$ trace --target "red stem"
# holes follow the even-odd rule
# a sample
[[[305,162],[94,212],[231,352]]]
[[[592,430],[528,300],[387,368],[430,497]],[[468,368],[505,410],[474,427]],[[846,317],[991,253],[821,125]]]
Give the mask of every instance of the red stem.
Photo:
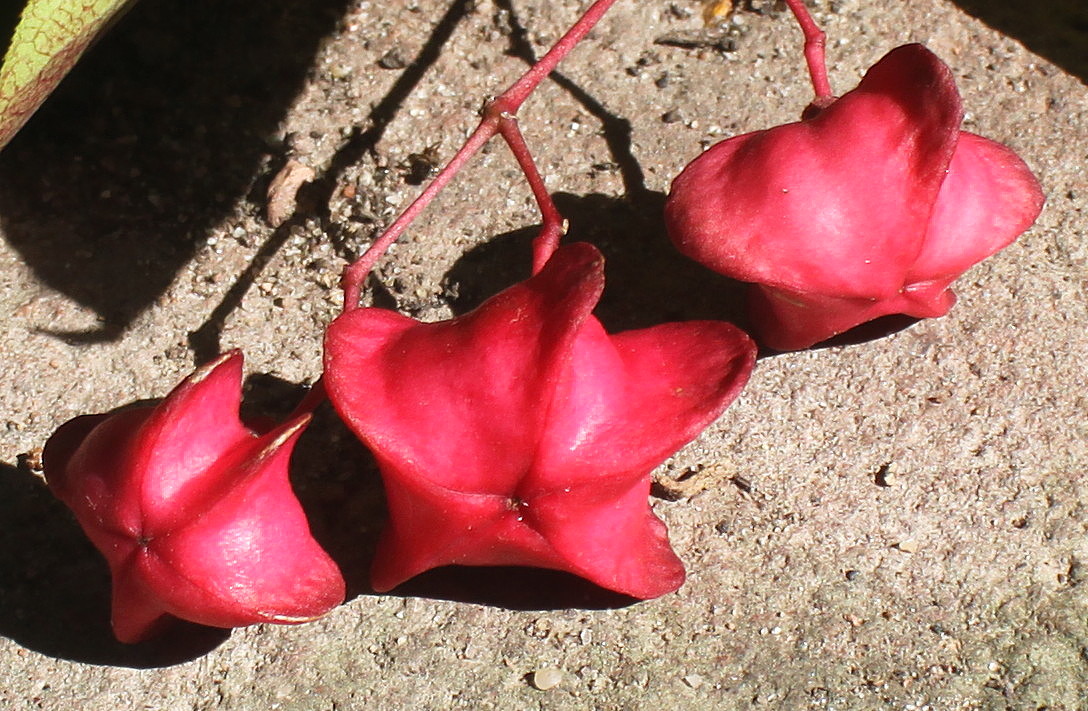
[[[616,0],[596,0],[591,6],[555,45],[518,80],[499,97],[495,102],[505,102],[501,110],[514,115],[521,105],[535,89],[557,66],[564,57],[587,35],[613,4]]]
[[[458,152],[425,189],[377,240],[373,242],[363,255],[344,269],[341,279],[341,286],[344,292],[344,312],[358,307],[361,288],[363,283],[375,264],[439,192],[446,186],[478,149],[494,135],[495,131],[491,124],[491,117],[486,116]]]
[[[541,229],[533,243],[532,273],[536,274],[540,271],[558,247],[560,239],[567,232],[567,222],[558,211],[533,159],[518,125],[516,116],[504,116],[499,126],[499,131],[510,149],[522,170],[537,202],[542,218]]]
[[[804,52],[816,98],[813,103],[816,107],[824,107],[830,104],[834,99],[827,72],[825,54],[826,35],[817,25],[806,7],[803,0],[785,0],[800,26],[804,36]]]
[[[517,111],[536,88],[599,21],[617,0],[596,0],[590,7],[555,45],[518,80],[499,96],[488,103],[480,123],[457,153],[428,186],[362,256],[344,270],[340,284],[344,292],[344,312],[358,308],[361,289],[364,280],[387,249],[484,144],[497,134],[502,133],[526,175],[542,212],[544,225],[534,247],[534,270],[540,256],[554,247],[562,233],[562,219],[554,207],[515,123]]]

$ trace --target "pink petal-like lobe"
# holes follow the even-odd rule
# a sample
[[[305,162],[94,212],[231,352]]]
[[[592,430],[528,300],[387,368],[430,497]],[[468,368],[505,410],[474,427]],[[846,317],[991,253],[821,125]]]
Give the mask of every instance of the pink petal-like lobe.
[[[907,45],[892,50],[867,72],[858,87],[806,120],[732,138],[716,145],[691,162],[674,182],[665,209],[670,237],[681,251],[726,276],[753,283],[751,310],[761,343],[782,350],[807,347],[873,318],[897,312],[925,318],[944,314],[955,300],[947,286],[970,266],[1010,243],[1033,222],[1043,204],[1039,186],[1025,165],[1007,148],[959,130],[963,110],[949,67],[921,45]]]
[[[683,567],[669,547],[665,528],[648,507],[649,471],[718,416],[744,385],[754,360],[754,345],[741,331],[727,324],[706,322],[677,323],[609,337],[591,313],[603,289],[603,259],[593,246],[577,243],[561,247],[539,274],[495,296],[470,314],[440,323],[424,324],[377,309],[358,309],[342,315],[331,325],[326,338],[326,385],[331,401],[351,428],[376,454],[385,482],[391,517],[373,564],[374,589],[386,590],[421,572],[442,565],[527,565],[571,571],[609,589],[644,598],[665,594],[683,583]]]
[[[63,425],[47,443],[44,454],[45,474],[54,493],[72,509],[84,530],[109,562],[113,578],[113,625],[118,638],[129,643],[147,637],[166,614],[212,626],[230,627],[265,622],[299,622],[322,615],[344,599],[344,583],[336,565],[311,537],[307,520],[288,482],[288,462],[292,448],[309,420],[304,416],[259,437],[244,427],[238,417],[241,388],[241,355],[232,352],[194,373],[157,406],[78,418]]]

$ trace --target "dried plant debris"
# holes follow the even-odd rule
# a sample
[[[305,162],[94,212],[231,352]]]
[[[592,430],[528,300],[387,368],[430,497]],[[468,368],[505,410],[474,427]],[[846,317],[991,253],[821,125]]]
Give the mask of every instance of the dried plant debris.
[[[275,228],[281,225],[295,213],[298,192],[302,185],[312,180],[315,176],[314,170],[310,167],[291,158],[283,167],[272,180],[268,188],[267,194],[266,215],[268,223]]]

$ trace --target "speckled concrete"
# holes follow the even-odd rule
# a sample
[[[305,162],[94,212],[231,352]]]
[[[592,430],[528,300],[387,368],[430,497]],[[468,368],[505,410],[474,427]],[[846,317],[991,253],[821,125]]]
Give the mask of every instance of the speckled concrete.
[[[319,372],[321,329],[338,311],[337,272],[418,190],[419,154],[451,155],[474,122],[477,108],[524,70],[510,50],[512,22],[538,53],[570,23],[584,2],[491,1],[294,2],[142,3],[103,41],[0,157],[0,320],[0,708],[65,710],[628,709],[1084,709],[1088,699],[1088,405],[1084,391],[1088,346],[1088,216],[1088,90],[1083,82],[942,0],[902,3],[819,0],[815,14],[828,33],[831,79],[841,93],[887,50],[906,41],[923,41],[951,65],[968,111],[965,128],[1009,144],[1037,171],[1049,201],[1036,226],[1014,245],[960,279],[953,313],[869,342],[762,358],[747,389],[723,417],[655,474],[680,496],[653,500],[690,575],[680,592],[634,605],[569,578],[521,570],[449,571],[425,576],[389,596],[369,593],[365,572],[383,513],[374,465],[326,409],[303,441],[295,461],[296,482],[318,535],[346,570],[352,598],[324,619],[301,627],[263,626],[226,632],[181,626],[158,641],[126,648],[109,637],[106,566],[32,470],[35,450],[67,418],[161,395],[220,348],[244,348],[253,404],[284,409]],[[737,288],[674,255],[661,232],[660,206],[671,177],[706,144],[796,118],[810,96],[795,26],[786,14],[746,12],[732,52],[654,44],[665,34],[694,36],[702,28],[695,0],[624,0],[525,107],[521,124],[575,237],[597,242],[609,261],[609,289],[599,315],[613,330],[676,319],[736,316]],[[506,151],[496,143],[433,206],[379,267],[374,301],[428,320],[462,311],[524,273],[535,208]],[[289,156],[314,167],[319,178],[300,193],[300,213],[276,231],[263,220],[264,187]],[[532,674],[555,669],[559,684],[538,690]]]

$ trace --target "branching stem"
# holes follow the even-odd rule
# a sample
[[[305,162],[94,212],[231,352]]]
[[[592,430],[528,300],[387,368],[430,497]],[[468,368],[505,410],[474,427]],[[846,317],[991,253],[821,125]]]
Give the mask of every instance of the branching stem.
[[[518,125],[516,116],[504,116],[499,125],[499,131],[513,154],[523,172],[536,200],[542,216],[541,230],[533,242],[532,274],[538,273],[558,247],[560,239],[566,232],[566,221],[559,212],[531,155]]]
[[[503,136],[525,174],[542,213],[542,230],[534,245],[534,273],[554,250],[564,230],[564,222],[555,207],[516,124],[517,111],[536,88],[586,35],[617,0],[596,0],[557,43],[519,79],[504,92],[486,105],[481,121],[462,147],[427,187],[372,245],[353,263],[344,270],[341,281],[344,297],[344,312],[358,308],[363,282],[388,248],[465,165],[474,154],[497,133]]]

